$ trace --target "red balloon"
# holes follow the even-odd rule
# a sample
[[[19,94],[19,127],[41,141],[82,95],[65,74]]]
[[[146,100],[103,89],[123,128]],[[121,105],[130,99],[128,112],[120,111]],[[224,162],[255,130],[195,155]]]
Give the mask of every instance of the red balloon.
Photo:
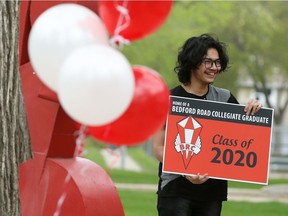
[[[103,21],[109,33],[113,36],[117,35],[117,31],[119,31],[119,35],[126,39],[131,41],[142,38],[152,33],[158,29],[164,22],[168,16],[172,8],[173,0],[157,1],[150,1],[116,0],[112,1],[100,0],[99,3],[99,14]],[[125,10],[127,15],[127,16],[121,14],[125,14]],[[123,13],[120,13],[121,10]]]
[[[112,123],[103,126],[91,127],[87,127],[88,133],[97,139],[111,144],[120,145],[135,145],[147,140],[158,130],[164,125],[167,115],[169,107],[169,90],[166,84],[158,73],[148,67],[140,66],[132,66],[135,78],[135,89],[131,104],[123,115]]]

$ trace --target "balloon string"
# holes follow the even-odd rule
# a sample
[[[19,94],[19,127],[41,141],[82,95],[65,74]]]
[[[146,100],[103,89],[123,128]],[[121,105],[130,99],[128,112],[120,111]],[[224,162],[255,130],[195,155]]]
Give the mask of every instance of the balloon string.
[[[110,44],[114,47],[122,48],[123,44],[127,44],[126,45],[130,44],[130,41],[124,38],[124,37],[120,35],[121,31],[125,30],[130,24],[130,19],[129,10],[127,9],[128,1],[129,0],[124,0],[122,5],[115,5],[117,11],[119,12],[119,16],[118,18],[116,27],[114,31],[114,34],[110,40]],[[115,4],[115,0],[114,3]]]
[[[128,1],[129,0],[124,0],[123,3],[123,5],[116,5],[116,8],[120,14],[114,33],[114,35],[120,35],[118,34],[129,26],[130,22],[129,10],[127,9]],[[123,19],[125,19],[125,21],[123,24]]]
[[[63,188],[63,192],[59,198],[57,202],[57,206],[55,211],[53,215],[54,216],[59,216],[61,212],[62,207],[67,195],[67,191],[66,191],[68,183],[69,183],[71,179],[71,175],[69,175],[68,172],[65,178]]]
[[[108,165],[108,168],[107,173],[110,173],[120,159],[121,157],[120,153],[115,151],[116,150],[112,150],[108,148],[106,148],[107,153],[114,157]]]
[[[79,132],[78,130],[76,134],[77,136],[75,143],[76,143],[76,144],[74,152],[74,157],[80,156],[81,157],[83,153],[83,151],[84,141],[87,136],[86,132],[87,128],[87,126],[85,125],[81,125],[80,130],[79,128]]]
[[[74,157],[81,156],[82,156],[83,150],[84,141],[86,137],[86,132],[87,126],[83,125],[81,125],[80,129],[76,132],[77,137],[75,142],[76,144],[74,152]],[[57,202],[57,206],[53,216],[60,216],[61,211],[62,207],[67,195],[67,189],[68,184],[72,178],[72,176],[67,172],[63,185],[63,191],[59,198]],[[80,170],[80,173],[83,174],[83,170]],[[87,168],[83,167],[84,170]]]

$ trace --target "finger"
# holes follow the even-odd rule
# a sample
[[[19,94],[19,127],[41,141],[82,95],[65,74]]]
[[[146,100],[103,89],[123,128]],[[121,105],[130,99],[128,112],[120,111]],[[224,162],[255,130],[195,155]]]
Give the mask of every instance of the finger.
[[[251,112],[251,115],[253,115],[261,109],[262,105],[263,104],[257,103],[253,105],[253,108]]]
[[[198,175],[189,176],[185,176],[187,180],[188,180],[194,184],[201,184],[207,181],[209,178],[208,174],[200,175],[200,173],[196,174]]]
[[[193,183],[196,183],[196,180],[197,176],[190,176],[186,175],[185,178],[189,181]]]
[[[255,103],[254,99],[250,99],[247,103],[244,109],[244,112],[248,115],[249,115],[253,107],[254,101]]]
[[[189,180],[195,181],[199,181],[200,175],[200,173],[197,173],[197,175],[189,176],[188,177]]]
[[[209,178],[208,174],[207,173],[202,176],[200,176],[199,181],[202,183],[206,182]]]

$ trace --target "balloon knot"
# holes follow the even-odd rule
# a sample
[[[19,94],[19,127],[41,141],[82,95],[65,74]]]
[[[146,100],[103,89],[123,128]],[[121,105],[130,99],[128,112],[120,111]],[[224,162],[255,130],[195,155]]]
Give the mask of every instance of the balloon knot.
[[[125,45],[129,45],[130,43],[131,42],[120,35],[116,35],[114,36],[110,39],[110,45],[115,48],[122,48],[124,44]]]

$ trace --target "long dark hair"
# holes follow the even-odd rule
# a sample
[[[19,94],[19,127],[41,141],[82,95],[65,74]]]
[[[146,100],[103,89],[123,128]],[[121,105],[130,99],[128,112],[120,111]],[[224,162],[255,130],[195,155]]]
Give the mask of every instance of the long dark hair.
[[[177,61],[174,70],[177,73],[179,82],[186,84],[190,83],[191,72],[198,68],[202,62],[203,57],[207,54],[208,49],[215,48],[218,52],[221,64],[221,69],[219,72],[225,71],[227,67],[229,62],[229,58],[226,49],[226,43],[220,42],[217,38],[213,38],[210,34],[203,34],[197,37],[192,37],[186,40],[183,46],[179,50]]]

